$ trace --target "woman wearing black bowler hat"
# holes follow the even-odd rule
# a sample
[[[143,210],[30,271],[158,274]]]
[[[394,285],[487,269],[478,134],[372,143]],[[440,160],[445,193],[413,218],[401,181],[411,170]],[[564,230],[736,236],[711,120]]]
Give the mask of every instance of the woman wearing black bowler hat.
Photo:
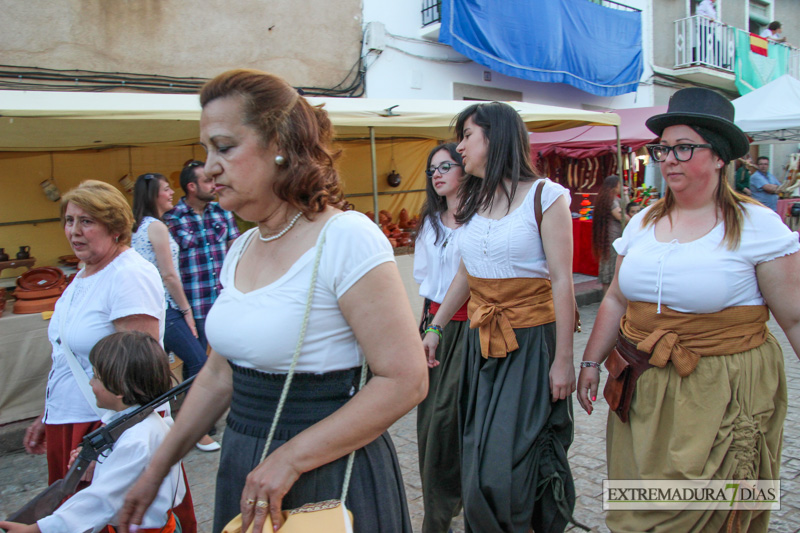
[[[648,146],[652,158],[659,163],[667,185],[666,196],[634,217],[614,245],[618,253],[615,277],[602,303],[584,355],[578,386],[578,399],[589,415],[597,393],[601,361],[611,370],[604,393],[610,405],[607,439],[609,479],[658,480],[737,480],[778,479],[783,424],[788,404],[782,350],[765,325],[772,311],[796,352],[800,350],[800,248],[797,234],[790,231],[773,211],[731,189],[726,176],[729,163],[749,151],[748,137],[733,124],[734,108],[726,99],[708,89],[692,88],[678,91],[671,98],[667,112],[647,120],[647,127],[661,138],[658,144]],[[627,511],[609,511],[606,522],[612,531],[716,531],[732,527],[742,531],[768,531],[769,510]],[[624,379],[634,392],[630,397],[621,390]],[[617,372],[628,363],[626,372]]]

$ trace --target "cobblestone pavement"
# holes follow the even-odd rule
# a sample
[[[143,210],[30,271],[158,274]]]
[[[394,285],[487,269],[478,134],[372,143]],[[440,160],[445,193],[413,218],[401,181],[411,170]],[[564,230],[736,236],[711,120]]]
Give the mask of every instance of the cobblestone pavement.
[[[607,412],[604,402],[599,401],[593,415],[589,416],[575,403],[575,439],[569,454],[578,496],[575,514],[577,520],[592,527],[592,531],[608,531],[604,523],[601,500],[602,480],[606,477],[605,443],[604,437]],[[782,484],[782,509],[772,514],[770,531],[783,532],[800,532],[800,406],[791,400],[800,397],[800,365],[781,330],[773,320],[769,326],[784,348],[790,404],[786,422],[781,474]],[[32,457],[19,452],[0,457],[0,517],[4,517],[43,488],[46,477],[46,467],[43,457]],[[415,532],[420,531],[423,513],[417,458],[415,427],[415,413],[411,412],[393,426],[391,430],[403,471],[407,496]],[[193,450],[186,458],[185,463],[191,484],[201,533],[210,533],[213,508],[214,477],[219,454],[208,454]],[[575,337],[576,360],[580,360],[599,306],[595,304],[581,308],[584,331]],[[454,531],[463,532],[463,525],[459,518],[454,524]]]

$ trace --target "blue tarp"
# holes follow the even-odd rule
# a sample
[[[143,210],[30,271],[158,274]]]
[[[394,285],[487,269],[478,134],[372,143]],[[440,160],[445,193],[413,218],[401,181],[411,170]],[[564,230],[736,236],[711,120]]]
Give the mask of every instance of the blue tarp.
[[[447,44],[463,55],[502,74],[535,81],[568,84],[590,93],[602,96],[614,96],[636,91],[643,69],[641,12],[625,11],[603,7],[586,0],[443,0],[440,42]]]

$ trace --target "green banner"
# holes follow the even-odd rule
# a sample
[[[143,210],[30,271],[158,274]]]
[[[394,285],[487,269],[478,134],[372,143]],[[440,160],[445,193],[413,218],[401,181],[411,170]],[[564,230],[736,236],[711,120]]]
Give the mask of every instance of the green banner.
[[[740,30],[736,32],[735,71],[736,78],[735,83],[740,95],[744,95],[770,82],[787,73],[789,53],[789,46],[769,42],[768,47],[768,57],[751,51],[751,44],[750,33]]]

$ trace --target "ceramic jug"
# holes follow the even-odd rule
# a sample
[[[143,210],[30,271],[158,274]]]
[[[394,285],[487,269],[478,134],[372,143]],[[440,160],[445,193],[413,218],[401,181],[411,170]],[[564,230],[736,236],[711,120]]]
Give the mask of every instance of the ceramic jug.
[[[19,260],[28,259],[30,256],[30,246],[20,246],[20,251],[16,254],[16,258]]]
[[[4,248],[0,248],[0,262],[8,261],[9,259],[9,255],[5,253]]]

